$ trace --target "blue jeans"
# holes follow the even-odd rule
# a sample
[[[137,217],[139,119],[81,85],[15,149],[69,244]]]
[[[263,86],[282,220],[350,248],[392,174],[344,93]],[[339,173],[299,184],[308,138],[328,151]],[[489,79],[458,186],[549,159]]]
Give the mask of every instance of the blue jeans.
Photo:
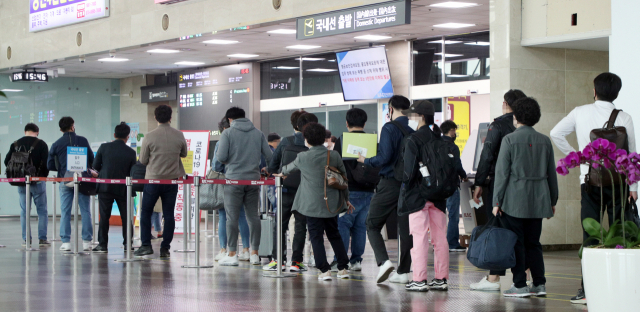
[[[60,236],[63,243],[69,243],[71,236],[71,221],[72,207],[74,196],[74,188],[65,186],[65,183],[60,183],[59,188],[61,200]],[[78,201],[79,205],[79,212],[82,217],[81,219],[82,223],[82,241],[91,241],[93,234],[93,227],[92,223],[91,212],[89,208],[90,196],[79,193]]]
[[[351,254],[350,263],[362,262],[362,256],[364,252],[366,243],[366,219],[369,212],[370,203],[374,193],[370,192],[362,192],[354,191],[349,193],[349,199],[351,203],[355,208],[354,212],[350,214],[345,214],[338,219],[338,227],[346,252],[348,252],[350,240],[351,238]],[[336,257],[334,255],[334,261],[337,261]]]
[[[151,218],[152,225],[156,232],[162,232],[161,217],[161,213],[155,212],[153,212]]]
[[[245,210],[243,206],[240,211],[239,218],[239,229],[243,246],[243,248],[250,248],[250,232],[246,217]],[[219,214],[219,218],[218,233],[220,245],[221,249],[226,249],[227,245],[227,238],[226,223],[227,219],[226,217],[226,213],[224,209],[218,210]]]
[[[42,240],[46,240],[47,236],[48,214],[47,207],[46,186],[45,182],[36,182],[30,186],[30,193],[37,210],[38,218],[38,239]],[[19,186],[18,190],[20,198],[21,213],[20,217],[22,229],[22,239],[26,241],[26,222],[25,224],[26,216],[26,186]]]
[[[447,199],[446,204],[448,212],[449,222],[448,220],[447,238],[449,249],[460,248],[462,247],[459,243],[459,232],[460,210],[460,194],[458,188],[453,195]]]

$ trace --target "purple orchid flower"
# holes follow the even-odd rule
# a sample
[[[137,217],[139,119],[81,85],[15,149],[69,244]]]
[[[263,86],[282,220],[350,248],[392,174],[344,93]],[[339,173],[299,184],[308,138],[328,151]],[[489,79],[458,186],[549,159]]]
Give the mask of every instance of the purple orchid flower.
[[[567,168],[571,169],[576,167],[580,165],[581,164],[582,156],[580,152],[571,152],[563,160]]]
[[[557,173],[563,176],[566,176],[569,172],[564,159],[560,159],[559,161],[558,159],[556,170]]]

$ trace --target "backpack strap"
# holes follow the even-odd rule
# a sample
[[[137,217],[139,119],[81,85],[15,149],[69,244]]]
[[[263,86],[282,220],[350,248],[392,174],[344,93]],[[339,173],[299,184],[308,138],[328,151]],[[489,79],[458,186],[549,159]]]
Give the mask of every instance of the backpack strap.
[[[398,122],[394,120],[389,122],[394,125],[402,132],[404,137],[405,137],[409,134],[407,130],[405,129],[403,125]]]
[[[617,109],[614,109],[611,114],[609,119],[605,125],[604,128],[610,129],[615,127],[615,120],[616,120],[618,115],[621,110]]]
[[[35,141],[30,148],[31,149],[27,152],[31,153],[34,150],[37,145],[41,140],[37,138],[36,139]]]

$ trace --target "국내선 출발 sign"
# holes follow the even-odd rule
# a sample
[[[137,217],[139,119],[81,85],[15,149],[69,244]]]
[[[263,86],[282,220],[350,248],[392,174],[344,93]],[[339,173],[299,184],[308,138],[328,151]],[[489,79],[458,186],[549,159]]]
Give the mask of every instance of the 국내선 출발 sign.
[[[29,31],[34,32],[43,30],[82,22],[109,16],[109,0],[30,0]]]

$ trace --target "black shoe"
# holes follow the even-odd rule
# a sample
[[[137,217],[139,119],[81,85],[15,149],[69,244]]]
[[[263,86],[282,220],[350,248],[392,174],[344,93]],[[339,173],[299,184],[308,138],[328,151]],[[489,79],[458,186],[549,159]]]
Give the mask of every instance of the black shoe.
[[[448,284],[446,278],[442,279],[436,279],[434,278],[429,284],[428,282],[429,289],[434,290],[448,290]]]
[[[43,246],[47,246],[51,245],[51,242],[50,242],[46,240],[40,239],[39,241],[39,245]]]
[[[452,248],[449,249],[450,252],[465,252],[467,248],[459,246],[458,247]]]
[[[408,291],[427,292],[429,291],[429,287],[426,280],[424,281],[412,281],[405,285],[405,289]]]
[[[141,246],[139,249],[134,252],[134,256],[139,256],[137,257],[148,255],[150,255],[154,253],[152,246]]]
[[[168,249],[164,248],[161,247],[160,250],[160,258],[169,258],[170,256],[170,251]]]
[[[573,304],[587,304],[587,302],[585,294],[583,289],[579,289],[577,295],[571,298],[570,301]]]
[[[92,251],[96,253],[106,253],[108,252],[108,248],[104,246],[99,245],[95,247]]]

